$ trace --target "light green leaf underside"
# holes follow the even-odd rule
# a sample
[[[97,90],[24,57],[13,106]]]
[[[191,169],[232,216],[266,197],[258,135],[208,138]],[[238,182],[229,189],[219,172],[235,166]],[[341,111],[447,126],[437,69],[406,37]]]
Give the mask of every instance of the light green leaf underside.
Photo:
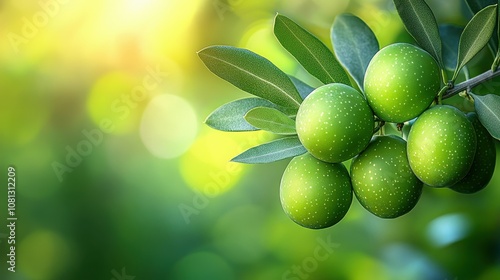
[[[495,139],[500,140],[500,96],[492,94],[490,94],[483,96],[473,95],[474,98],[475,108],[479,118],[482,124]]]
[[[262,163],[268,163],[277,161],[288,158],[297,156],[303,154],[307,152],[305,148],[302,145],[298,137],[286,137],[288,138],[283,138],[252,148],[244,152],[231,160],[234,162],[247,163],[251,164]]]
[[[253,131],[258,129],[247,122],[243,117],[252,109],[258,107],[267,107],[276,109],[288,116],[295,116],[297,109],[285,108],[277,105],[267,100],[260,98],[253,97],[236,100],[223,105],[210,114],[206,120],[205,123],[211,127],[218,130],[231,132],[236,131]]]
[[[258,107],[250,110],[245,116],[245,120],[251,125],[255,127],[263,130],[272,132],[276,134],[283,135],[292,135],[296,134],[295,121],[283,113],[278,110],[273,108],[263,107]]]

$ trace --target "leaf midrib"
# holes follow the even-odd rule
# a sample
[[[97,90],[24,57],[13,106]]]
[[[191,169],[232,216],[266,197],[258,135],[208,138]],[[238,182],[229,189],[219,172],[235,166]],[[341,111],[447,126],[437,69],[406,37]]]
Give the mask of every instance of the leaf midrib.
[[[473,48],[469,46],[471,46],[475,45],[473,44],[479,40],[477,39],[483,37],[481,36],[484,32],[486,29],[486,25],[483,25],[480,29],[480,31],[476,33],[477,35],[473,41],[467,46],[464,46],[467,48],[467,52],[461,58],[462,62],[463,61],[460,65],[462,68],[466,63],[465,61],[469,60],[469,57],[471,53],[475,53],[471,50],[473,50]],[[487,18],[490,19],[494,16],[496,16],[495,13],[491,13],[491,15]],[[469,40],[465,41],[468,42],[468,41]],[[490,20],[486,21],[487,22]],[[460,51],[459,54],[460,56]]]
[[[280,19],[280,20],[283,24],[297,40],[299,42],[303,45],[305,49],[309,52],[316,62],[327,75],[330,79],[331,81],[335,81],[335,80],[326,69],[320,61],[318,57],[315,56],[315,55],[307,46],[293,31],[284,20]]]
[[[248,157],[244,157],[237,160],[243,160],[241,159],[248,160],[253,160],[268,157],[278,154],[286,152],[292,150],[302,147],[302,145],[298,143],[297,144],[291,147],[277,151],[271,152],[261,155],[254,156]]]
[[[491,113],[492,117],[493,115],[495,119],[500,123],[500,116],[497,116],[493,110],[488,106],[487,105],[481,98],[476,98],[475,101],[479,101],[486,110]]]
[[[423,23],[423,19],[419,13],[417,13],[417,11],[412,1],[408,1],[414,13],[417,17],[418,18],[418,22],[421,26],[427,39],[427,43],[429,44],[430,42],[430,45],[435,55],[439,58],[438,54],[438,50],[437,50],[432,42],[433,42],[432,38],[431,38],[429,33],[425,27],[425,26]]]
[[[269,124],[278,126],[288,128],[295,128],[293,125],[284,123],[282,122],[278,122],[274,120],[260,118],[254,117],[248,117],[248,119],[260,121],[262,123],[267,123]]]
[[[238,65],[231,63],[230,62],[209,54],[203,54],[206,56],[219,61],[250,75],[267,84],[270,85],[275,88],[281,92],[286,96],[295,104],[300,107],[300,103],[296,100],[287,92],[281,88],[277,85],[243,68],[238,66]]]

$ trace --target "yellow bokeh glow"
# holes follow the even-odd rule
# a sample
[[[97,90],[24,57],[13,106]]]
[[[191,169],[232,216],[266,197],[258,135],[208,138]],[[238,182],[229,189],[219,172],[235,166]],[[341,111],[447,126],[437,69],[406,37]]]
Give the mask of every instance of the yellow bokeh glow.
[[[64,271],[71,262],[74,257],[71,252],[70,247],[67,241],[52,231],[44,230],[37,230],[24,238],[18,246],[17,251],[19,265],[18,270],[22,274],[26,275],[25,279],[40,280],[46,280],[57,279],[58,274]]]
[[[182,98],[174,95],[163,94],[157,96],[151,100],[144,112],[140,127],[140,134],[142,142],[151,153],[157,157],[166,159],[178,157],[187,150],[195,138],[197,131],[197,121],[196,114],[192,106]]]
[[[211,130],[198,137],[191,147],[181,159],[181,173],[185,180],[192,189],[210,196],[216,196],[229,190],[237,184],[248,169],[248,166],[240,163],[229,162],[232,158],[247,149],[269,140],[270,140],[270,135],[264,132],[250,132],[231,134],[222,132]]]
[[[111,72],[98,79],[92,88],[87,101],[87,109],[91,118],[98,127],[107,127],[102,130],[108,133],[122,134],[136,129],[150,93],[148,91],[141,88],[140,79],[126,72]]]

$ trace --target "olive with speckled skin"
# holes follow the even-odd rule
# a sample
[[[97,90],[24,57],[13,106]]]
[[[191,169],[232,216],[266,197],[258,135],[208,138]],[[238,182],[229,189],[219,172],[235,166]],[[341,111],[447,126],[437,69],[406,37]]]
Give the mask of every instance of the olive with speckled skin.
[[[407,150],[410,166],[417,177],[427,185],[434,187],[443,187],[455,184],[466,176],[473,162],[476,149],[476,134],[473,126],[464,113],[452,106],[446,105],[437,105],[423,112],[412,126],[408,137]]]
[[[298,224],[304,227],[314,229],[319,229],[329,227],[339,222],[346,214],[352,202],[352,192],[351,181],[347,170],[342,163],[327,163],[319,160],[307,153],[303,155],[293,158],[288,165],[283,174],[280,187],[280,198],[283,209],[289,218]]]
[[[399,217],[407,213],[415,207],[421,195],[423,187],[423,183],[416,177],[409,166],[406,149],[406,142],[399,137],[392,135],[388,136],[375,136],[367,147],[363,152],[353,159],[351,166],[351,174],[353,190],[358,200],[363,207],[376,216],[383,218],[394,218]]]
[[[303,145],[314,157],[327,162],[337,163],[345,161],[353,157],[362,151],[368,144],[373,134],[374,126],[374,120],[373,113],[361,93],[349,86],[338,83],[334,83],[321,86],[313,91],[301,104],[296,117],[296,126],[298,137]]]
[[[406,43],[396,43],[385,47],[375,54],[367,68],[364,80],[364,91],[368,102],[376,115],[381,119],[387,122],[403,123],[420,115],[433,101],[440,89],[440,70],[434,58],[427,52],[413,45]]]
[[[494,140],[486,129],[480,122],[476,113],[472,112],[467,114],[467,117],[473,125],[476,133],[477,141],[477,147],[472,166],[466,176],[457,183],[450,187],[451,189],[460,193],[470,194],[475,193],[485,188],[491,179],[494,173],[496,161],[496,152]]]

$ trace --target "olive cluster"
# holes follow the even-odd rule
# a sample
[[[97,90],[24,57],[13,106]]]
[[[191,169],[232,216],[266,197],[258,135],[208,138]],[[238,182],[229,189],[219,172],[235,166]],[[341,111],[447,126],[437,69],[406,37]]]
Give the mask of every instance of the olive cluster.
[[[371,60],[366,71],[362,93],[347,85],[336,83],[321,86],[308,95],[300,106],[296,119],[296,128],[299,139],[308,152],[291,160],[283,175],[280,188],[280,200],[285,213],[295,222],[305,227],[317,229],[331,226],[339,222],[346,214],[352,202],[353,194],[364,208],[380,218],[396,218],[409,212],[418,202],[424,185],[435,187],[448,187],[460,193],[474,193],[484,188],[492,177],[496,159],[494,140],[481,124],[475,113],[465,114],[453,106],[440,104],[432,105],[441,86],[440,69],[430,54],[412,44],[396,43],[381,49]],[[414,120],[406,141],[397,135],[374,135],[375,128],[385,123],[407,123]],[[342,163],[351,160],[350,171]]]

